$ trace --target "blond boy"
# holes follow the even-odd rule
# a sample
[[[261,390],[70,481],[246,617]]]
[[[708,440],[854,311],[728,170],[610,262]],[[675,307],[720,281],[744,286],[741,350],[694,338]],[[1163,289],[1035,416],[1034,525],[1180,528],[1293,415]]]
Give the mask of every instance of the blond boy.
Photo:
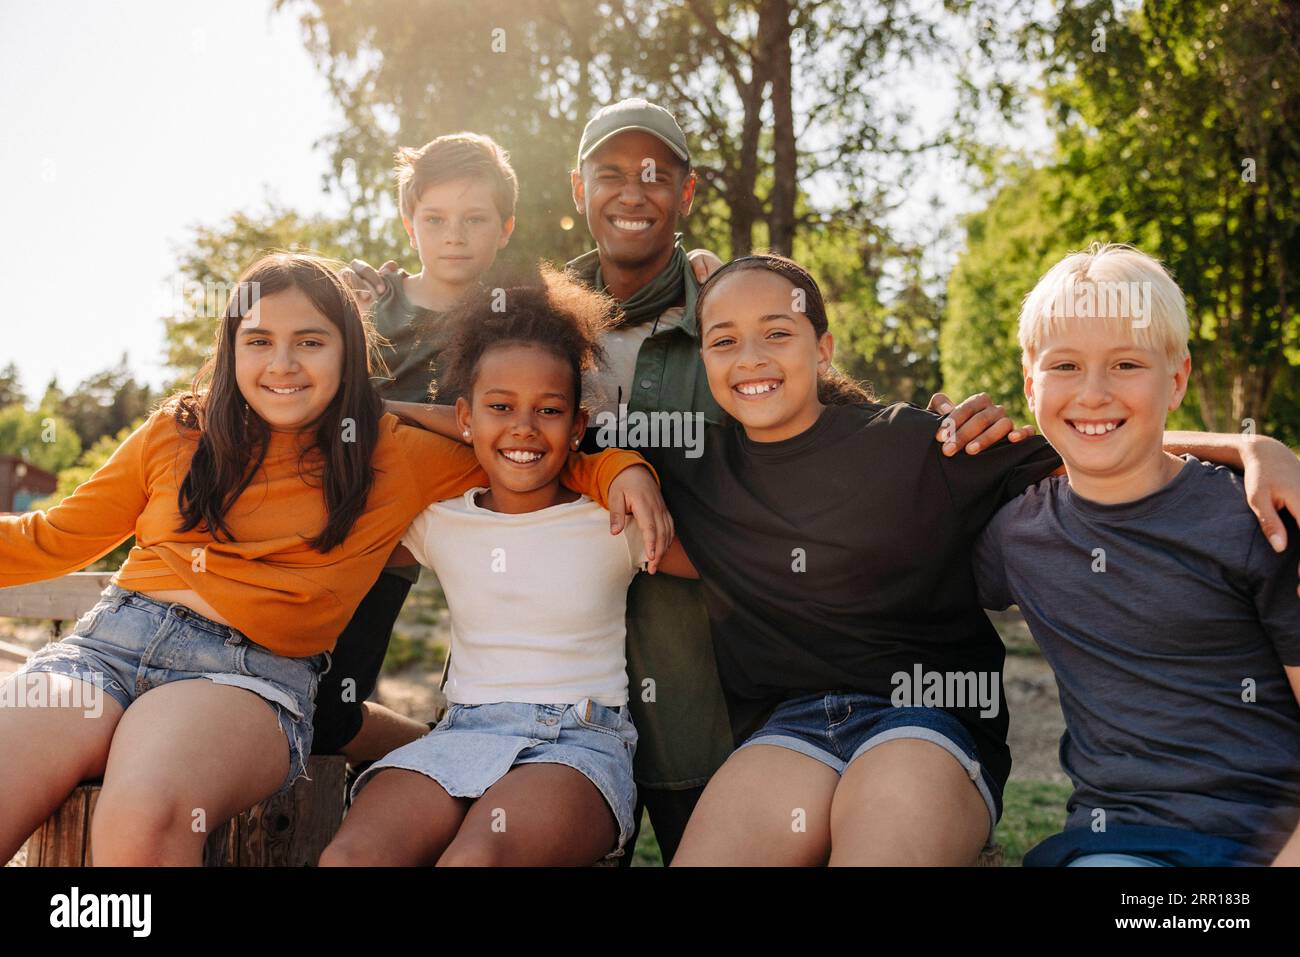
[[[1066,257],[1046,274],[1024,302],[1020,323],[1025,392],[1042,432],[1062,456],[1067,474],[1045,480],[1002,508],[985,530],[977,548],[976,575],[983,602],[989,609],[1018,604],[1058,681],[1066,724],[1060,760],[1073,785],[1066,829],[1029,852],[1025,864],[1157,866],[1283,863],[1300,856],[1300,841],[1293,837],[1300,815],[1300,612],[1294,578],[1300,542],[1293,519],[1285,519],[1291,548],[1279,553],[1264,535],[1243,496],[1242,480],[1235,472],[1162,449],[1166,416],[1183,400],[1191,369],[1184,295],[1159,263],[1130,246],[1102,245]]]

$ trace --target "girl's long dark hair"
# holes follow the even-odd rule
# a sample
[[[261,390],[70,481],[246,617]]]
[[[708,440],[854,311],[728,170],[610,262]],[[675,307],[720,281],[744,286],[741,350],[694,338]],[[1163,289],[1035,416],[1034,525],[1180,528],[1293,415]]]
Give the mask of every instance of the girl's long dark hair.
[[[183,522],[178,531],[187,532],[201,525],[217,539],[234,540],[225,521],[227,513],[250,483],[265,459],[270,437],[268,425],[250,409],[236,382],[235,339],[243,321],[259,298],[296,287],[340,332],[344,345],[342,375],[338,390],[317,424],[313,442],[306,445],[299,460],[300,475],[307,458],[314,458],[309,477],[321,483],[327,511],[326,525],[309,544],[324,553],[341,544],[364,509],[373,483],[371,459],[378,440],[382,401],[369,383],[372,339],[353,292],[328,261],[313,256],[279,253],[259,259],[243,273],[231,294],[217,332],[215,352],[196,376],[190,392],[168,403],[179,427],[200,432],[198,445],[178,494],[178,506]]]
[[[734,273],[751,270],[763,270],[778,274],[804,293],[805,316],[811,323],[818,338],[828,331],[829,325],[824,299],[816,282],[808,271],[789,258],[774,253],[760,253],[731,260],[709,277],[699,290],[696,301],[697,326],[702,329],[701,321],[706,300],[721,278]],[[854,379],[833,368],[818,376],[818,401],[827,405],[874,404],[877,400],[869,385]]]

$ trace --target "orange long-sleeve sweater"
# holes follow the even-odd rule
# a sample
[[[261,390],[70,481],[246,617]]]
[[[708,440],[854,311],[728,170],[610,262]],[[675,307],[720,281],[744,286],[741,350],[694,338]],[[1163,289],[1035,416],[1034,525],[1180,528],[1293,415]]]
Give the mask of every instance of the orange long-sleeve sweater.
[[[112,581],[125,589],[146,592],[191,588],[236,628],[263,646],[285,656],[304,657],[330,650],[414,517],[428,505],[489,483],[470,448],[384,415],[372,461],[375,477],[366,508],[343,543],[322,555],[307,544],[323,527],[328,515],[319,482],[307,484],[312,458],[299,462],[306,434],[274,432],[263,465],[225,518],[234,540],[219,542],[201,528],[181,534],[177,495],[197,445],[198,433],[180,428],[168,412],[159,411],[125,440],[108,461],[77,490],[49,511],[0,518],[0,587],[52,578],[84,568],[134,534],[137,542]],[[607,505],[609,484],[622,469],[645,462],[637,454],[611,449],[594,456],[572,455],[563,482]]]

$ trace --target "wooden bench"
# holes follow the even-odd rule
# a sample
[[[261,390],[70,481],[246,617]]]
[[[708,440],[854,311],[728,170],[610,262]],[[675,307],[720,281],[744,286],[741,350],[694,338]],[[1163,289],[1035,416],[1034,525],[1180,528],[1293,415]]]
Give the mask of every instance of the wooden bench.
[[[205,866],[312,866],[339,828],[344,813],[346,761],[342,756],[311,756],[308,765],[309,780],[299,780],[288,793],[264,801],[215,829],[206,842],[204,858]],[[53,621],[53,638],[60,635],[63,622],[76,620],[96,603],[111,577],[111,573],[76,573],[59,579],[0,590],[0,617],[40,618]],[[97,781],[80,784],[55,814],[30,837],[25,846],[27,866],[85,866],[92,863],[90,822],[101,787]],[[16,670],[26,660],[32,649],[0,640],[0,673]]]
[[[214,830],[205,844],[204,866],[314,866],[339,827],[343,814],[346,762],[342,756],[312,756],[307,767],[311,781],[299,780],[287,794],[269,798]],[[52,817],[25,844],[27,866],[90,866],[93,862],[90,822],[100,791],[100,782],[86,782],[79,786]]]

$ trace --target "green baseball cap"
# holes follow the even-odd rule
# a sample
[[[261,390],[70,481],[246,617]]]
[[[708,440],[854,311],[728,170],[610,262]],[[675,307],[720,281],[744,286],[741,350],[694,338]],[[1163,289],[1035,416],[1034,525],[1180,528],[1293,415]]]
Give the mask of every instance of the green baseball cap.
[[[623,132],[636,130],[649,133],[663,142],[672,152],[690,166],[689,151],[684,133],[671,113],[665,109],[642,98],[629,98],[603,108],[596,113],[585,126],[579,145],[578,164],[590,156],[592,152],[609,139]]]

